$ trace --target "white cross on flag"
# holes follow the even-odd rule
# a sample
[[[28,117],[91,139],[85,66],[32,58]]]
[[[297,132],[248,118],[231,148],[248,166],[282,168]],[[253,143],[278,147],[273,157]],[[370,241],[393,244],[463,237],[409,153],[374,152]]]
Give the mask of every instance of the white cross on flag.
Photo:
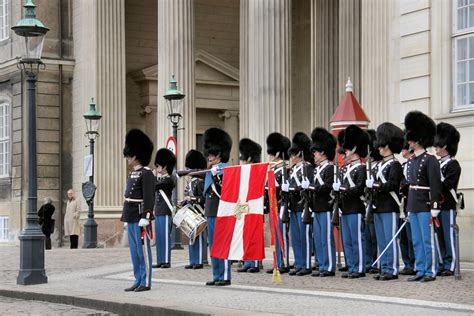
[[[268,168],[268,163],[261,163],[238,166],[228,167],[224,169],[222,192],[216,220],[213,245],[211,251],[211,257],[222,259],[237,260],[263,260],[265,256],[264,253],[264,219],[263,214],[264,204],[264,189]]]

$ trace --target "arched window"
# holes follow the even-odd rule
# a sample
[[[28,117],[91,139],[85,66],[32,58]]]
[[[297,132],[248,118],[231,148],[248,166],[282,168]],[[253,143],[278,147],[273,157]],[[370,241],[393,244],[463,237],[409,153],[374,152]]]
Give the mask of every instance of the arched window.
[[[10,177],[10,167],[11,163],[10,160],[10,156],[11,128],[10,105],[7,101],[0,99],[0,177]]]
[[[454,50],[453,54],[454,64],[454,103],[453,110],[465,110],[474,108],[474,0],[454,0],[453,3],[453,44]]]
[[[9,11],[9,1],[7,0],[0,0],[0,42],[9,38],[10,31],[10,27],[9,16],[10,16]]]

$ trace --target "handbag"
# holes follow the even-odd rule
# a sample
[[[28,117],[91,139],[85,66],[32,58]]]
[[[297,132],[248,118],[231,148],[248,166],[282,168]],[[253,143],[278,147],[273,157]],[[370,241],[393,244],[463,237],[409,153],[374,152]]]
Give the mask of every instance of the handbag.
[[[51,219],[51,222],[50,231],[52,235],[54,232],[55,224],[55,220],[53,219]]]

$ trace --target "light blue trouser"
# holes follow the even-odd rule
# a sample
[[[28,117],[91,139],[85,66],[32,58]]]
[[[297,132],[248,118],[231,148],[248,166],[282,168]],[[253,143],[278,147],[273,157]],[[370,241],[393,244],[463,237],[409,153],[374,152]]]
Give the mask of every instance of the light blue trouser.
[[[438,252],[435,241],[434,232],[434,225],[430,225],[431,216],[430,211],[426,211],[422,212],[410,212],[410,219],[413,243],[415,252],[415,266],[417,272],[417,276],[426,276],[435,277],[438,269]]]
[[[155,217],[156,246],[157,258],[157,264],[171,264],[171,231],[172,223],[171,216],[167,215],[159,215]]]
[[[201,234],[194,240],[193,244],[190,238],[188,250],[189,248],[189,261],[191,265],[203,264],[203,247],[204,245],[203,234]]]
[[[347,263],[349,273],[365,273],[365,258],[364,223],[362,220],[362,214],[344,214],[341,216],[342,226],[342,232],[344,251],[346,258],[346,265]]]
[[[257,268],[259,267],[259,261],[257,260],[253,260],[251,261],[244,261],[244,265],[242,266],[246,267]]]
[[[289,258],[289,243],[288,224],[282,222],[280,218],[279,219],[279,223],[280,229],[283,245],[283,250],[285,253],[285,258]],[[277,266],[281,268],[283,268],[286,266],[286,262],[283,258],[283,256],[278,235],[276,235],[276,248]]]
[[[374,213],[374,221],[377,238],[377,241],[379,252],[380,253],[385,249],[390,241],[396,233],[398,229],[398,223],[399,217],[398,213],[394,212],[388,213]],[[391,245],[380,259],[381,267],[381,272],[393,275],[398,275],[399,269],[398,246],[396,238]]]
[[[378,235],[376,235],[376,231],[375,224],[373,223],[364,223],[364,229],[365,251],[365,263],[366,269],[369,269],[377,257],[377,241]],[[377,268],[381,267],[377,264]]]
[[[437,232],[440,245],[440,254],[443,262],[439,265],[441,269],[446,270],[455,271],[456,255],[456,242],[454,230],[452,226],[456,223],[456,210],[452,209],[453,210],[442,210],[438,218],[440,219],[441,227]]]
[[[147,287],[151,287],[152,269],[152,259],[151,244],[149,238],[145,233],[144,242],[146,245],[144,248],[141,237],[141,227],[138,226],[138,223],[127,223],[127,228],[129,245],[132,263],[133,267],[133,271],[135,280],[133,286],[136,287],[140,286]],[[147,232],[150,235],[150,226],[146,226]],[[148,253],[144,253],[145,250]]]
[[[317,249],[316,254],[317,260],[319,267],[319,272],[328,271],[334,272],[336,267],[336,261],[335,244],[333,232],[334,229],[331,223],[331,210],[326,212],[314,212],[313,225],[313,229],[314,235],[313,235],[315,247]]]
[[[402,258],[404,264],[404,268],[414,270],[415,258],[413,244],[412,239],[411,226],[408,221],[400,233],[400,250]]]
[[[213,281],[231,280],[231,263],[227,260],[211,257],[211,261],[213,277]],[[209,248],[211,249],[213,244],[215,224],[216,222],[216,217],[214,216],[207,217],[208,233],[208,240]]]
[[[307,269],[311,269],[311,258],[312,246],[310,226],[309,224],[302,224],[302,211],[293,212],[293,210],[290,214],[290,230],[292,241],[293,250],[295,258],[295,268],[296,270],[304,268]]]

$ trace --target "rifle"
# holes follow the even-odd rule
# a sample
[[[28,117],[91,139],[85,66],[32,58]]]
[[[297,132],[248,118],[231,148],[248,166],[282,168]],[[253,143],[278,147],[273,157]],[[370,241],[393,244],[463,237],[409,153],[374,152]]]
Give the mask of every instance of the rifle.
[[[365,187],[365,191],[366,209],[365,220],[367,224],[370,224],[374,222],[373,205],[373,203],[374,193],[372,188]],[[368,144],[368,157],[369,157],[366,164],[366,177],[368,181],[371,177],[372,165],[372,160],[370,156],[371,152],[370,150],[370,146]]]
[[[286,192],[281,191],[283,205],[282,222],[285,223],[289,223],[289,219],[288,200],[288,193]],[[288,179],[288,172],[287,167],[285,162],[283,161],[282,183],[282,184],[286,182]]]
[[[300,194],[301,194],[303,205],[303,209],[302,220],[303,224],[311,224],[311,213],[309,207],[309,192],[307,189],[303,189]],[[303,180],[308,178],[307,177],[307,166],[305,161],[303,161]]]
[[[331,224],[336,227],[339,227],[340,222],[339,213],[339,209],[340,197],[339,192],[337,192],[333,190],[332,192],[333,198],[333,209],[331,221]],[[336,183],[339,177],[339,164],[336,158],[336,162],[334,166],[334,177],[333,182]]]
[[[207,169],[192,169],[182,170],[176,171],[176,173],[179,177],[188,176],[203,176],[212,169],[209,168]]]

